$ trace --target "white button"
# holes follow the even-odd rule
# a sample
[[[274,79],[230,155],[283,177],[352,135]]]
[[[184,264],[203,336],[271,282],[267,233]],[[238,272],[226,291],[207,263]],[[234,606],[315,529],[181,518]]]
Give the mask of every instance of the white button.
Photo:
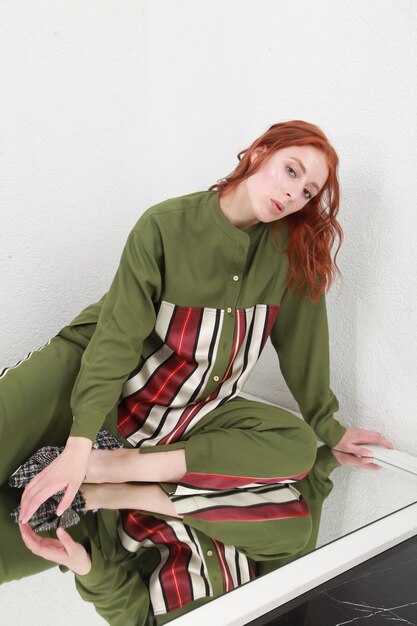
[[[233,278],[234,281],[238,281],[239,280],[239,276],[238,275],[234,275]]]
[[[229,315],[232,311],[232,308],[228,307],[227,309],[227,313],[229,313]]]
[[[219,382],[219,376],[215,376],[214,375],[213,380],[217,382],[218,380]]]
[[[207,550],[207,556],[211,557],[213,554],[212,550]]]

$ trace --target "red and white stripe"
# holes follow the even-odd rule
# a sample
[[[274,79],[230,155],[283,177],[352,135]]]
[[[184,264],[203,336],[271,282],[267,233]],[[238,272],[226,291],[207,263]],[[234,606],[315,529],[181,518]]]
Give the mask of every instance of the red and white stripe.
[[[157,548],[160,554],[160,562],[150,577],[149,592],[154,613],[158,615],[183,607],[191,602],[200,598],[213,596],[213,590],[201,545],[195,532],[178,520],[163,520],[135,511],[123,511],[121,517],[118,532],[122,544],[129,552],[136,552],[142,548]]]
[[[250,581],[255,577],[249,565],[248,559],[233,546],[228,546],[216,540],[213,540],[215,546],[223,581],[223,588],[225,593],[232,590],[237,587]]]
[[[239,394],[258,359],[268,337],[279,309],[278,305],[256,305],[248,309],[240,309],[235,311],[235,331],[228,365],[217,387],[205,396],[204,391],[213,375],[224,321],[224,310],[193,307],[181,307],[162,301],[156,320],[155,332],[163,343],[162,347],[147,359],[138,372],[125,384],[119,409],[118,426],[121,433],[134,446],[172,443],[178,440],[212,410]]]
[[[287,483],[302,480],[309,472],[309,470],[296,475],[285,475],[273,477],[258,477],[238,476],[208,473],[187,472],[181,479],[181,485],[185,487],[189,487],[193,489],[207,489],[208,484],[210,490],[219,490],[219,491],[238,488],[239,487],[247,487],[256,486],[262,484],[268,484]]]
[[[310,512],[306,503],[297,489],[289,485],[277,485],[273,486],[260,486],[210,494],[206,493],[191,496],[177,495],[170,496],[177,513],[185,518],[189,516],[211,522],[228,522],[232,521],[247,522],[256,522],[309,516]]]
[[[32,355],[40,351],[51,343],[51,339],[48,342],[37,350],[28,353],[24,358],[19,361],[13,366],[4,368],[4,369],[0,371],[0,379],[5,377],[8,372],[13,370],[15,369],[28,360],[29,360]]]

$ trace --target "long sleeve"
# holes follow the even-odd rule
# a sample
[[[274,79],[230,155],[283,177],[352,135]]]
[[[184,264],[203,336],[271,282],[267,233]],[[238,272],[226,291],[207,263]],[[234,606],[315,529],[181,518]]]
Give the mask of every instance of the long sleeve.
[[[295,293],[287,290],[282,300],[280,310],[271,333],[271,341],[278,355],[281,372],[305,419],[323,442],[332,447],[340,440],[346,430],[332,415],[339,409],[338,402],[329,385],[329,342],[327,316],[324,295],[316,305],[306,297],[302,298]]]
[[[74,420],[70,435],[83,436],[94,439],[106,416],[117,403],[124,382],[139,363],[144,339],[151,333],[155,323],[155,308],[154,303],[158,301],[162,282],[160,268],[162,262],[158,250],[157,232],[154,236],[150,228],[144,229],[138,228],[142,221],[148,226],[150,222],[142,219],[129,236],[122,255],[119,267],[102,307],[95,332],[83,356],[81,367],[72,392],[71,403]]]

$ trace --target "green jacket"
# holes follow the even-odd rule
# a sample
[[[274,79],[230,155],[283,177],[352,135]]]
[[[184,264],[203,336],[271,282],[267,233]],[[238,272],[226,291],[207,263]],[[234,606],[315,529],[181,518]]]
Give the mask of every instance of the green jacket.
[[[71,402],[74,418],[71,434],[93,439],[103,422],[119,401],[119,431],[134,446],[176,442],[213,408],[239,394],[256,363],[269,335],[278,355],[281,371],[305,419],[325,443],[333,447],[346,430],[333,416],[339,405],[329,386],[329,347],[326,311],[324,297],[315,305],[307,298],[301,298],[286,288],[288,264],[286,254],[274,245],[269,224],[259,223],[242,231],[232,225],[221,212],[217,191],[204,191],[169,200],[151,208],[143,214],[129,235],[117,272],[107,294],[96,304],[85,309],[71,324],[96,324],[96,329],[83,356],[80,371],[73,390]],[[281,229],[279,245],[284,246],[288,233]]]

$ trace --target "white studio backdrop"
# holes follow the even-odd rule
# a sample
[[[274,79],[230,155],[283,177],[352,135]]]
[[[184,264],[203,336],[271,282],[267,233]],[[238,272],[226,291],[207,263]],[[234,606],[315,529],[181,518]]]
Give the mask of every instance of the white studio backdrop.
[[[332,386],[342,405],[338,416],[345,423],[381,430],[405,451],[417,452],[415,407],[417,299],[416,280],[417,275],[415,188],[417,127],[416,108],[417,3],[411,0],[338,1],[220,0],[199,3],[192,0],[60,0],[3,0],[0,4],[1,115],[0,184],[0,289],[0,367],[8,366],[48,340],[83,307],[101,297],[111,283],[126,236],[142,212],[154,202],[205,188],[234,168],[236,154],[274,122],[297,118],[313,121],[324,129],[340,154],[342,195],[340,218],[346,237],[338,261],[344,277],[328,295],[332,364]],[[294,409],[296,405],[280,379],[275,354],[267,349],[246,390]]]

